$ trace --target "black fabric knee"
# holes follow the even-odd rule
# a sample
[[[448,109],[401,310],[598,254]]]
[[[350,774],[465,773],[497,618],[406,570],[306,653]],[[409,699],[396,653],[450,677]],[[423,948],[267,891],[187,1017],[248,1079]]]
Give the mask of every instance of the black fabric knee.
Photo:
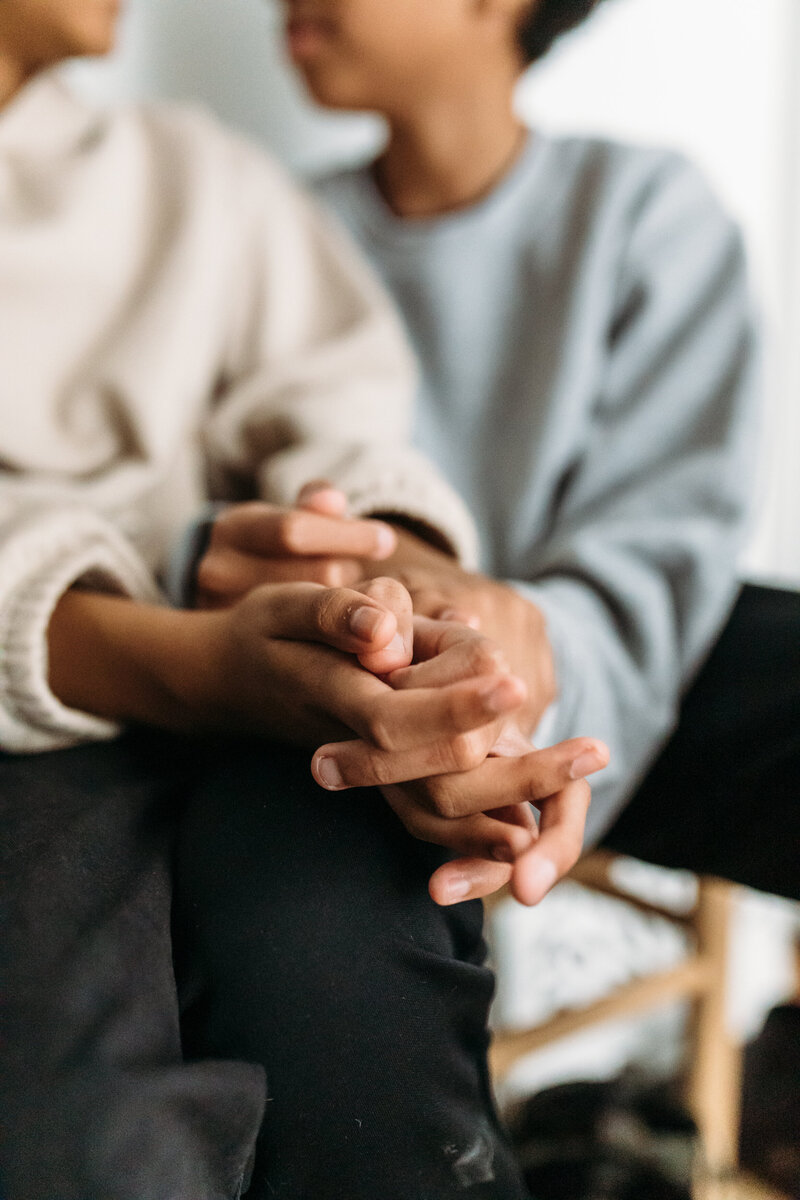
[[[5,1200],[221,1200],[236,1197],[264,1110],[262,1068],[240,1062],[183,1064],[170,936],[171,852],[180,796],[193,774],[193,756],[179,739],[140,731],[113,742],[35,756],[0,756],[0,851],[2,875],[2,958],[0,962],[0,1192]]]
[[[191,1056],[224,1055],[264,1064],[268,1098],[250,1200],[281,1196],[297,1200],[432,1200],[468,1196],[478,1200],[522,1200],[527,1194],[493,1107],[486,1068],[486,1016],[494,979],[485,965],[480,903],[441,910],[427,896],[427,878],[442,860],[440,851],[410,838],[376,790],[327,794],[311,780],[308,754],[242,743],[220,747],[182,822],[178,863],[177,937],[200,975],[183,970],[185,1050]]]
[[[800,598],[800,593],[749,585],[743,589],[725,630],[683,702],[678,728],[641,787],[606,838],[608,847],[663,865],[715,875],[793,899],[800,899]]]

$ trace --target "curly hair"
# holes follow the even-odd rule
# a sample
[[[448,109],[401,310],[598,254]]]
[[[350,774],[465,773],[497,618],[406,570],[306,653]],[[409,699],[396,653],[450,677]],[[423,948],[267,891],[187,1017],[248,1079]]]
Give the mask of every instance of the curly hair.
[[[543,57],[548,51],[556,39],[585,20],[599,4],[602,0],[536,0],[519,26],[518,39],[525,61],[531,63]]]

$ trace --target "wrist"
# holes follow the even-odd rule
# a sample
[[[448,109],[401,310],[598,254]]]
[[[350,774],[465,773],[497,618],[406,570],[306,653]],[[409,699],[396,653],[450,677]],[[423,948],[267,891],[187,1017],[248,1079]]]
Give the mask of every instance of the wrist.
[[[210,708],[217,672],[213,661],[214,631],[223,614],[181,612],[158,606],[138,603],[123,597],[72,590],[63,595],[52,615],[48,631],[49,686],[63,705],[117,722],[140,722],[176,730],[189,730]]]

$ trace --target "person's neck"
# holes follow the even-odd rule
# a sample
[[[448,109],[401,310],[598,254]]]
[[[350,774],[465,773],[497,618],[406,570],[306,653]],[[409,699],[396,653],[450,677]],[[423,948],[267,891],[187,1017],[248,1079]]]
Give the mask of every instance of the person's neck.
[[[430,217],[466,208],[486,196],[511,167],[525,144],[527,131],[514,114],[507,89],[492,97],[475,95],[426,105],[407,120],[390,120],[390,141],[375,167],[376,181],[388,205],[398,216],[414,218]]]

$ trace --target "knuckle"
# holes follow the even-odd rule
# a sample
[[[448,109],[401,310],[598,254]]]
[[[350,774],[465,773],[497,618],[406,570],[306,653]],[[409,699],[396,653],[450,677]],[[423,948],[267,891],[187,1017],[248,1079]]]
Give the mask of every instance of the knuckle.
[[[391,726],[382,710],[379,708],[370,714],[367,722],[369,739],[376,748],[385,752],[390,752],[394,747],[391,731]]]
[[[480,765],[485,756],[485,752],[482,741],[474,730],[458,734],[451,739],[449,748],[454,771],[467,772]]]
[[[375,787],[388,786],[396,782],[396,772],[392,770],[392,763],[383,753],[377,753],[370,757],[370,781]]]
[[[230,580],[228,568],[223,557],[212,552],[207,554],[200,560],[195,572],[195,582],[199,590],[215,594],[221,594],[227,592]]]
[[[455,795],[450,789],[432,788],[429,794],[430,807],[438,817],[450,821],[457,819],[461,814]]]
[[[480,675],[493,673],[503,666],[502,655],[487,639],[477,637],[466,643],[467,662],[472,673]]]
[[[305,514],[296,510],[282,514],[277,521],[277,539],[280,546],[286,552],[296,554],[301,553],[304,545],[304,536]]]
[[[536,806],[553,793],[542,782],[541,776],[538,772],[534,771],[524,779],[522,788],[526,802]]]
[[[553,780],[536,774],[525,781],[524,792],[527,800],[530,804],[539,809],[552,797],[558,794],[557,790],[561,785]]]
[[[329,590],[321,586],[313,599],[315,622],[320,632],[328,635],[340,632],[340,628],[342,616],[338,593],[334,590]]]

